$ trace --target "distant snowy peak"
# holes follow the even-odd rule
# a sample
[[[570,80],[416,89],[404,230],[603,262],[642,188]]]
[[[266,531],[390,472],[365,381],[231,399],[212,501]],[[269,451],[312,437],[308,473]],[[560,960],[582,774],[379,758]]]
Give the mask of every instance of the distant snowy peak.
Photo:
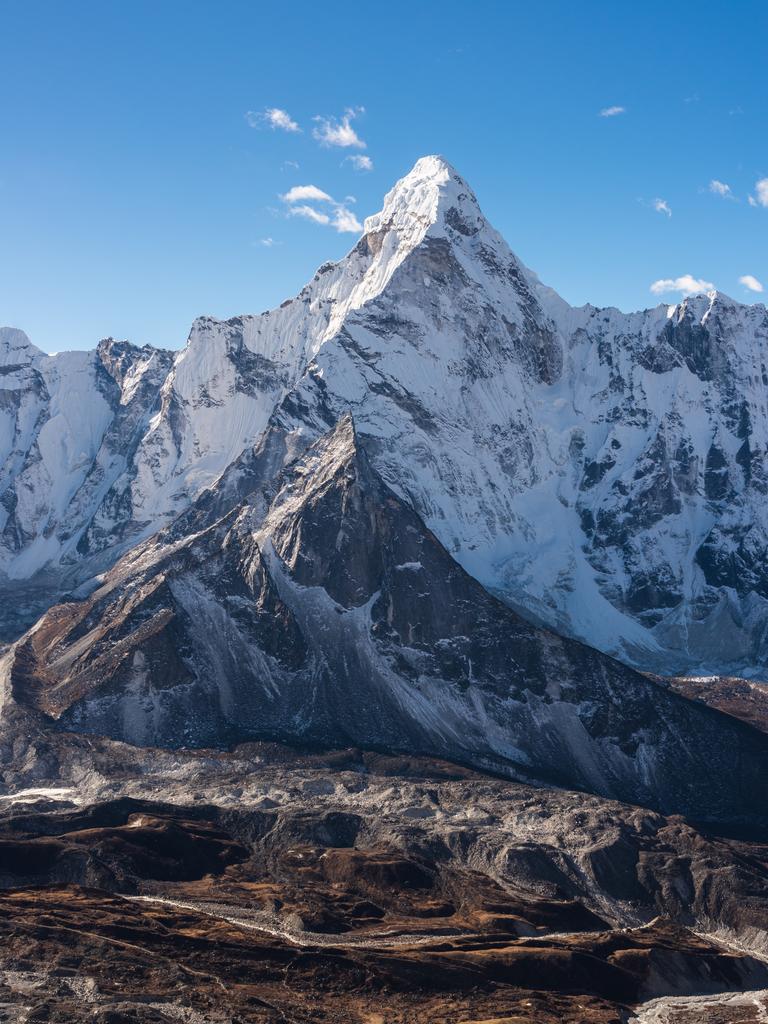
[[[206,316],[194,322],[186,348],[180,352],[162,389],[161,406],[138,450],[135,476],[130,484],[135,522],[166,522],[216,479],[265,428],[274,409],[294,391],[326,346],[345,333],[352,318],[387,296],[404,264],[414,264],[406,276],[413,277],[416,290],[423,293],[435,276],[435,295],[443,286],[451,266],[457,267],[463,279],[478,289],[495,288],[494,305],[513,315],[521,301],[527,305],[533,301],[528,280],[501,238],[484,220],[471,190],[444,160],[426,157],[387,195],[382,212],[366,221],[364,236],[341,262],[324,264],[298,296],[259,316],[239,316],[223,322]]]
[[[377,237],[383,232],[393,232],[396,240],[393,246],[401,262],[421,243],[435,239],[446,239],[459,255],[464,269],[474,281],[498,287],[500,276],[509,278],[511,270],[513,283],[525,293],[525,300],[529,302],[532,291],[536,293],[543,307],[547,301],[555,305],[563,302],[553,290],[541,286],[536,275],[529,271],[511,251],[506,242],[484,217],[473,190],[446,160],[439,156],[427,156],[418,160],[411,172],[398,182],[385,198],[382,212],[366,219],[364,227],[366,237]]]
[[[10,327],[0,327],[0,366],[5,367],[22,364],[29,363],[35,358],[44,354],[32,344],[26,334],[21,330]]]
[[[64,559],[77,562],[88,550],[86,532],[116,477],[125,470],[172,362],[172,354],[148,347],[139,347],[105,338],[94,351],[73,351],[48,355],[33,347],[22,332],[5,329],[0,334],[0,492],[0,565],[12,579],[28,579],[46,566]]]
[[[458,250],[464,271],[481,285],[490,282],[497,288],[499,275],[507,275],[512,267],[513,283],[523,290],[528,302],[536,280],[513,255],[500,235],[487,222],[470,187],[442,157],[431,156],[420,159],[409,174],[402,178],[386,196],[381,212],[365,219],[363,237],[340,262],[322,264],[310,283],[293,299],[286,300],[280,307],[257,316],[241,316],[222,322],[206,316],[194,322],[186,350],[179,357],[175,374],[180,382],[188,376],[198,376],[198,365],[212,360],[210,353],[203,355],[201,350],[213,347],[230,357],[231,347],[222,344],[222,338],[237,336],[248,350],[273,363],[295,378],[317,354],[324,343],[337,335],[348,316],[384,294],[397,270],[419,247],[440,241]]]

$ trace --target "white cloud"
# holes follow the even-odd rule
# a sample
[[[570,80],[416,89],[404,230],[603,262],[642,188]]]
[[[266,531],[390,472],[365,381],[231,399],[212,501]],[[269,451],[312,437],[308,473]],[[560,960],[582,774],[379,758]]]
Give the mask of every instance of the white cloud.
[[[711,282],[694,278],[690,273],[674,279],[659,279],[651,284],[650,290],[653,294],[659,295],[678,291],[681,295],[686,296],[714,290],[714,286]]]
[[[301,217],[322,225],[327,225],[331,222],[329,215],[308,205],[298,205],[296,206],[290,206],[287,211],[289,216],[296,216]]]
[[[614,117],[626,113],[626,107],[615,105],[601,109],[599,113],[599,117]]]
[[[673,215],[671,209],[666,201],[660,198],[653,199],[653,208],[658,212],[663,213],[670,217]]]
[[[276,244],[274,239],[270,237],[266,237],[259,240],[259,244],[265,247],[270,248]]]
[[[297,122],[292,119],[288,112],[279,108],[268,108],[261,112],[248,111],[245,116],[248,123],[251,127],[258,128],[265,126],[269,127],[274,130],[277,129],[293,133],[301,132],[301,129]]]
[[[764,178],[757,181],[755,185],[755,195],[749,197],[749,201],[750,205],[768,207],[768,178]]]
[[[360,233],[363,227],[347,204],[356,202],[353,196],[347,196],[343,202],[339,202],[327,193],[313,185],[303,185],[294,187],[280,197],[286,205],[287,216],[303,218],[324,226],[332,226],[338,233]],[[319,208],[311,203],[322,204],[326,209]]]
[[[357,219],[354,213],[342,204],[336,206],[332,223],[337,232],[342,233],[360,233],[362,230],[362,225]]]
[[[305,201],[332,202],[332,198],[325,192],[314,185],[311,184],[307,185],[301,185],[292,187],[289,191],[280,197],[286,203],[293,203]]]
[[[347,108],[340,119],[323,117],[319,115],[312,119],[318,124],[313,130],[312,135],[321,145],[329,147],[353,148],[366,149],[366,144],[357,134],[350,122],[364,112],[364,107],[357,108]]]
[[[734,198],[732,193],[731,186],[716,179],[710,181],[708,188],[710,192],[724,198]]]
[[[762,293],[764,290],[762,283],[752,275],[744,275],[739,278],[739,283],[752,292]]]
[[[299,170],[299,163],[295,161],[291,160],[287,160],[283,162],[281,169],[284,170]]]
[[[373,170],[374,166],[372,159],[368,155],[354,154],[344,159],[351,163],[355,170],[368,172]]]

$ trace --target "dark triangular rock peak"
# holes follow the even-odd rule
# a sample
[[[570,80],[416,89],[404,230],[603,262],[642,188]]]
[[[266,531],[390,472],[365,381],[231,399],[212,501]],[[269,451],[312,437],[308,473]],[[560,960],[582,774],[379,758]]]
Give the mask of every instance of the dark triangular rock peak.
[[[334,428],[319,439],[282,472],[279,487],[261,531],[270,541],[275,551],[297,582],[306,586],[323,586],[334,599],[347,608],[365,603],[380,585],[386,554],[391,542],[388,528],[386,502],[388,490],[370,465],[357,434],[352,414],[348,412],[341,416]]]
[[[216,481],[200,495],[188,510],[180,515],[169,527],[159,533],[152,544],[161,544],[180,539],[209,527],[240,505],[246,505],[263,518],[275,497],[313,442],[313,437],[306,431],[292,429],[284,423],[278,409],[254,445],[233,461]],[[353,421],[351,427],[352,434],[345,443],[343,435],[349,428],[345,420],[352,419],[352,413],[347,413],[340,418],[333,434],[340,434],[334,447],[340,452],[350,446],[357,451],[361,449]],[[327,452],[326,437],[321,435],[318,451]],[[305,467],[301,475],[308,475]]]
[[[272,502],[272,511],[276,513],[287,503],[298,487],[304,501],[345,479],[345,473],[362,473],[369,486],[379,486],[379,478],[371,468],[356,429],[352,413],[348,410],[340,416],[333,427],[315,440],[285,465],[278,477],[278,487]]]

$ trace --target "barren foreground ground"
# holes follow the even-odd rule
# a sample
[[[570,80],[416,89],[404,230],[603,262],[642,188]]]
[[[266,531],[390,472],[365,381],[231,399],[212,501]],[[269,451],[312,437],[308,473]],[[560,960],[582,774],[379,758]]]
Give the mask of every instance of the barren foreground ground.
[[[767,1018],[768,847],[757,838],[704,835],[688,822],[586,795],[509,783],[442,762],[350,752],[300,754],[269,744],[248,745],[228,754],[140,751],[128,746],[59,736],[29,747],[0,804],[0,1020],[29,1022],[135,1022],[343,1024],[624,1022],[636,1016],[645,1024],[764,1022]]]

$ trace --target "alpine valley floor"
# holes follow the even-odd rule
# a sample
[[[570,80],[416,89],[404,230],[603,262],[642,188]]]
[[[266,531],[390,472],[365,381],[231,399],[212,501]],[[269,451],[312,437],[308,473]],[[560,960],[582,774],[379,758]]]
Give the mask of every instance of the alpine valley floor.
[[[117,1022],[408,1024],[417,1020],[450,1024],[650,1021],[671,1024],[765,1021],[768,981],[768,844],[758,836],[724,837],[701,831],[684,820],[576,792],[518,784],[433,759],[396,757],[356,750],[300,752],[275,744],[247,744],[229,752],[144,750],[116,742],[63,734],[39,735],[19,753],[25,770],[3,780],[17,788],[0,800],[0,1020],[23,1022]]]

